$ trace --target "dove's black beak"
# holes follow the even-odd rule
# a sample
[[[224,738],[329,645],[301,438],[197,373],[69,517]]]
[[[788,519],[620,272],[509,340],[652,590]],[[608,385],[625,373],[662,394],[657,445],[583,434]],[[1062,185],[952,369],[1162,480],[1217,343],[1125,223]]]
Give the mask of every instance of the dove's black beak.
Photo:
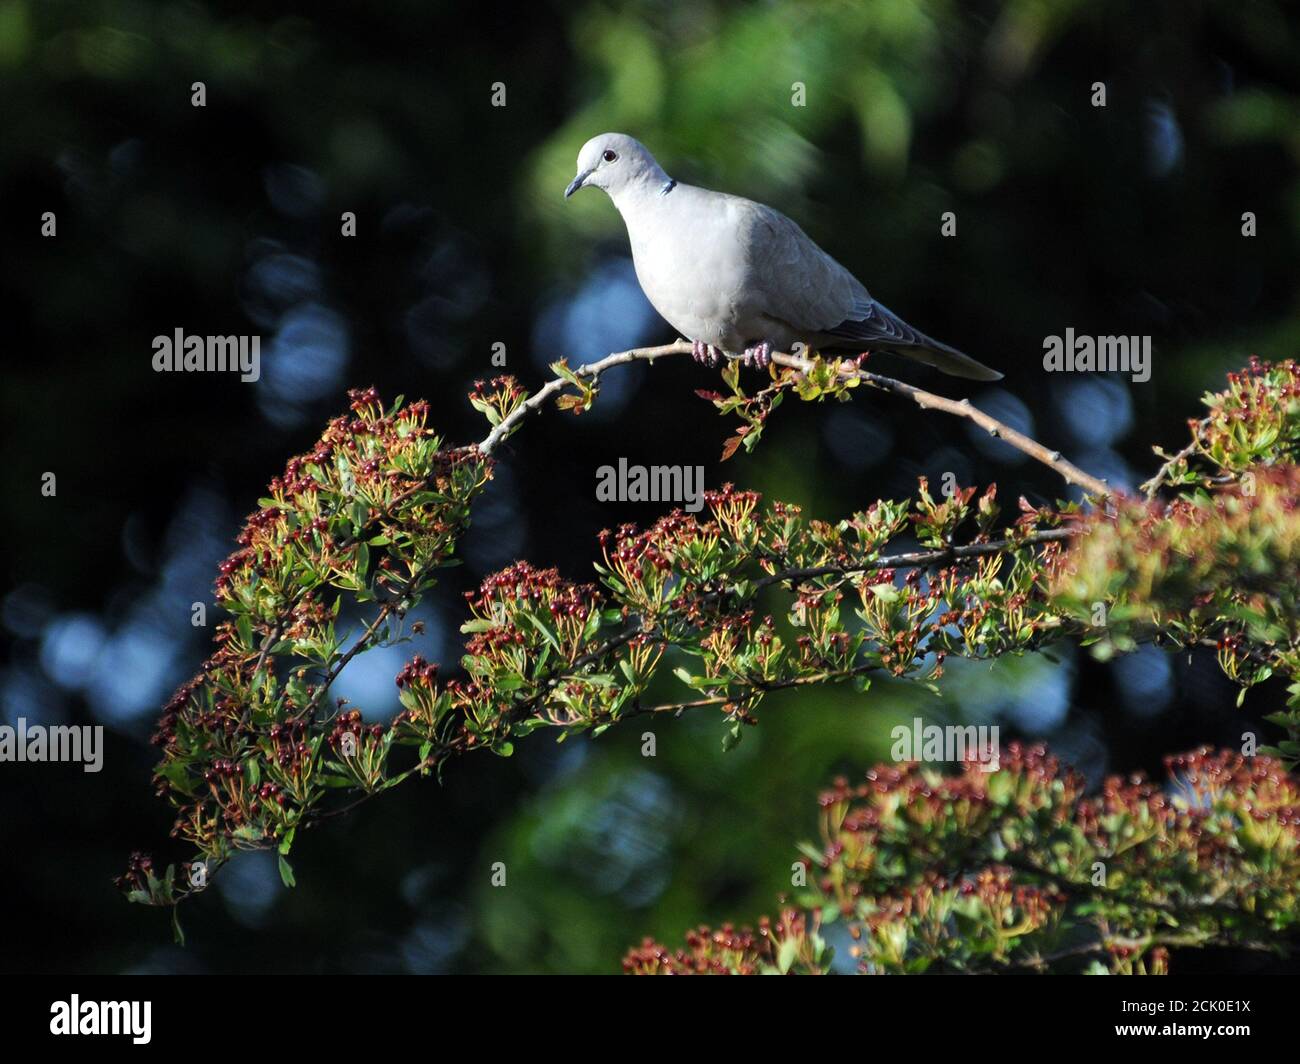
[[[586,180],[593,171],[589,170],[578,173],[565,190],[564,195],[566,199],[583,187]]]

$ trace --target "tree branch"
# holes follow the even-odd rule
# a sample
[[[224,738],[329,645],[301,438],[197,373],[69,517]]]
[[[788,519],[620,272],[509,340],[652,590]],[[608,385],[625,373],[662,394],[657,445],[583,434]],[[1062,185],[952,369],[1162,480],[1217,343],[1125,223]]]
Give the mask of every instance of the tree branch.
[[[612,354],[596,362],[583,365],[572,371],[579,377],[596,381],[606,371],[617,366],[639,361],[653,362],[657,358],[690,353],[693,347],[689,342],[679,340],[671,344],[654,347],[635,349]],[[569,384],[564,378],[556,376],[499,423],[478,446],[480,453],[490,454],[514,428],[516,424],[532,412],[539,411],[548,399],[562,391]]]
[[[1069,539],[1077,533],[1073,528],[1060,528],[1032,533],[1018,540],[1002,540],[885,556],[867,562],[784,570],[759,579],[753,585],[755,589],[790,580],[802,580],[828,575],[846,575],[851,573],[872,571],[884,568],[918,568],[953,561],[999,553],[1016,547]]]
[[[1093,477],[1065,459],[1060,452],[1051,450],[1024,434],[973,406],[968,399],[956,400],[935,394],[895,379],[863,370],[848,359],[839,364],[839,373],[844,379],[855,377],[875,388],[912,399],[920,408],[940,411],[969,420],[1028,456],[1051,468],[1066,481],[1099,498],[1109,497],[1115,493],[1103,480]],[[670,344],[614,353],[596,362],[577,367],[576,376],[595,382],[609,369],[639,361],[653,362],[659,358],[690,354],[693,346],[683,339]],[[490,454],[527,414],[540,410],[548,399],[562,391],[568,385],[563,377],[555,377],[499,423],[478,446],[481,453]],[[779,352],[772,355],[773,363],[807,374],[814,366],[813,361],[803,356]]]
[[[1140,489],[1144,492],[1147,501],[1153,500],[1169,473],[1179,464],[1186,461],[1200,449],[1200,434],[1210,424],[1211,418],[1208,416],[1195,423],[1192,441],[1165,461],[1153,476],[1141,485]]]

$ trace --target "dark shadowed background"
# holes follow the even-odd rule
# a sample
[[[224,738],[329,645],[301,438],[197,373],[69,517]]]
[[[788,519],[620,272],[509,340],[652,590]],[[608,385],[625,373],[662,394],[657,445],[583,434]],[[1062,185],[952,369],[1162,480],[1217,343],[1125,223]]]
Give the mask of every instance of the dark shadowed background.
[[[1300,50],[1295,6],[1279,2],[959,2],[303,4],[0,0],[0,205],[3,209],[3,718],[105,726],[105,768],[0,763],[5,922],[0,963],[6,971],[615,971],[624,948],[647,933],[675,942],[697,920],[754,921],[788,885],[795,841],[815,835],[817,789],[888,754],[888,728],[903,720],[999,722],[1007,735],[1043,738],[1088,775],[1159,769],[1161,755],[1207,742],[1234,746],[1281,702],[1277,687],[1256,688],[1241,709],[1210,654],[1175,657],[1151,649],[1105,665],[1071,651],[950,669],[939,700],[914,684],[772,696],[736,751],[722,754],[723,721],[709,714],[656,724],[657,758],[643,758],[636,728],[558,745],[538,732],[509,761],[478,754],[450,766],[443,785],[413,781],[296,846],[297,889],[285,890],[267,854],[237,859],[183,915],[190,944],[174,947],[165,913],[125,904],[110,882],[134,847],[166,854],[171,811],[151,794],[149,734],[161,703],[205,658],[210,630],[190,625],[243,518],[288,456],[306,449],[354,385],[431,400],[434,424],[458,443],[484,435],[464,395],[504,343],[510,371],[534,388],[559,356],[576,362],[674,336],[639,294],[618,213],[598,191],[561,200],[581,143],[606,129],[639,136],[676,178],[761,199],[785,211],[908,321],[1006,371],[1004,383],[972,386],[880,358],[871,364],[977,403],[1116,484],[1134,485],[1155,470],[1150,445],[1181,446],[1201,395],[1251,356],[1292,357],[1300,346]],[[1063,490],[1049,472],[957,421],[872,393],[844,405],[785,404],[755,454],[717,461],[730,426],[692,392],[714,386],[709,372],[678,358],[612,374],[591,414],[534,419],[505,452],[464,546],[464,562],[426,602],[425,656],[455,666],[464,589],[519,557],[588,579],[599,528],[655,518],[662,506],[598,503],[595,472],[604,463],[703,464],[711,487],[730,479],[830,520],[953,471],[962,483],[998,481],[1003,502],[1050,500]],[[151,339],[175,331],[262,336],[262,380],[153,372]],[[1152,379],[1043,373],[1042,338],[1065,331],[1152,336]],[[359,657],[338,685],[373,718],[391,716],[406,646]],[[1178,968],[1266,963],[1231,955],[1186,958]],[[491,862],[507,862],[508,887],[490,887]],[[340,235],[342,212],[356,212],[357,236]],[[956,212],[957,236],[940,236],[943,212]],[[190,106],[194,81],[206,83],[207,107]],[[43,473],[57,474],[56,497],[41,496]],[[55,212],[57,236],[40,236],[45,211]],[[1107,106],[1092,107],[1093,83],[1105,82]]]

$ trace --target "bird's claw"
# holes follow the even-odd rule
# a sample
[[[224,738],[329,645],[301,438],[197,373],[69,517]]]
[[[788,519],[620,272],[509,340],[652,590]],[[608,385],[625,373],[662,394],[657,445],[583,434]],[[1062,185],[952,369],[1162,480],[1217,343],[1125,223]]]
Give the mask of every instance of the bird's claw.
[[[755,367],[761,370],[766,369],[772,362],[772,344],[768,341],[762,341],[746,349],[741,356],[742,364]]]
[[[766,369],[772,362],[772,344],[766,340],[747,348],[741,354],[733,355],[718,347],[697,340],[692,342],[692,357],[700,364],[714,369],[725,361],[739,361],[743,366],[754,366],[760,369]]]
[[[721,364],[723,359],[723,352],[718,348],[701,341],[697,340],[692,342],[692,357],[698,363],[709,368],[715,368]]]

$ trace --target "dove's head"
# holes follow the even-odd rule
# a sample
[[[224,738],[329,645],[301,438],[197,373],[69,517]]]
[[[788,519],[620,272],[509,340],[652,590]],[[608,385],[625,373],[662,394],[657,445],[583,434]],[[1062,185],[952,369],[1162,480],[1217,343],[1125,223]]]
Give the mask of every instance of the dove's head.
[[[622,193],[643,188],[660,191],[666,186],[671,187],[671,181],[647,149],[632,137],[618,133],[605,133],[592,138],[581,149],[577,162],[577,174],[565,191],[566,198],[583,187],[592,186],[604,189],[616,202]]]

